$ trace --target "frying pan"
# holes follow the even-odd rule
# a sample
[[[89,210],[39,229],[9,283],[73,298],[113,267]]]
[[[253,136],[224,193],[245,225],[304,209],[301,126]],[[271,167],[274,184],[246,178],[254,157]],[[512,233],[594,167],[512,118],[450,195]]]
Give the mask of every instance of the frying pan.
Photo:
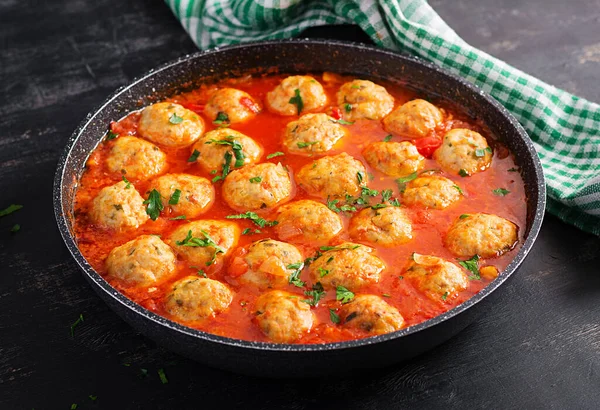
[[[491,304],[504,284],[516,271],[532,247],[540,229],[545,209],[545,185],[541,165],[529,137],[516,120],[494,99],[466,81],[422,60],[369,46],[336,41],[286,40],[245,44],[188,55],[153,70],[114,93],[98,108],[89,114],[72,135],[58,164],[54,185],[54,209],[60,231],[67,247],[82,270],[86,279],[102,299],[129,324],[148,337],[176,352],[211,366],[247,374],[274,377],[313,376],[386,366],[418,355],[449,339],[467,326]],[[506,269],[489,285],[466,302],[441,315],[417,325],[391,333],[359,340],[313,345],[298,345],[245,341],[215,335],[189,328],[157,315],[130,300],[116,290],[93,269],[80,252],[73,234],[74,195],[87,158],[101,140],[110,122],[153,102],[197,86],[202,82],[250,73],[261,74],[274,71],[285,73],[300,73],[329,71],[377,80],[393,81],[426,95],[447,100],[462,108],[469,116],[482,120],[494,135],[509,148],[521,170],[527,196],[527,219],[522,246]]]

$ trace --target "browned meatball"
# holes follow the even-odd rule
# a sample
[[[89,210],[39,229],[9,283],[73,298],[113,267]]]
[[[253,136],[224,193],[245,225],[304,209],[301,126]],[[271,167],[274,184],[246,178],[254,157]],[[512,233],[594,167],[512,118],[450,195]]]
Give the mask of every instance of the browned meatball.
[[[367,333],[374,335],[389,333],[401,329],[404,324],[404,319],[397,309],[391,306],[378,296],[372,295],[357,295],[351,302],[346,304],[341,308],[340,317],[344,327],[359,329]]]
[[[210,181],[205,178],[186,174],[166,174],[154,180],[150,186],[149,191],[156,189],[160,194],[162,203],[165,208],[170,207],[172,211],[172,215],[184,215],[188,218],[194,218],[206,212],[211,206],[214,199],[214,189]]]
[[[136,228],[145,223],[149,219],[143,204],[144,200],[132,184],[122,181],[110,186],[103,188],[93,200],[90,212],[90,218],[94,223],[110,229],[120,230]]]
[[[457,175],[466,176],[483,171],[490,166],[492,159],[492,151],[484,137],[477,132],[466,129],[459,129],[457,128],[449,131],[445,134],[442,145],[434,152],[433,157],[440,165],[444,171]]]
[[[302,116],[296,121],[292,121],[288,123],[283,139],[284,146],[292,153],[307,156],[324,153],[332,149],[339,140],[347,134],[345,128],[332,118],[325,114],[306,114]]]
[[[471,257],[474,255],[478,255],[483,258],[488,258],[498,256],[513,248],[518,240],[518,229],[516,225],[506,219],[495,215],[482,213],[477,213],[473,214],[466,214],[461,218],[456,219],[450,228],[445,238],[446,247],[455,255],[463,257]]]
[[[421,138],[429,135],[443,119],[442,112],[434,105],[422,99],[415,99],[404,104],[397,108],[384,118],[383,122],[385,130],[391,133],[411,138]]]
[[[404,141],[402,142],[375,142],[371,144],[363,151],[363,155],[370,166],[387,175],[394,176],[405,176],[415,172],[423,168],[425,159],[418,151],[416,147],[410,142]]]
[[[202,278],[195,276],[188,276],[174,283],[172,290],[166,297],[165,307],[168,313],[174,316],[181,321],[196,321],[213,316],[226,310],[229,306],[233,298],[233,293],[227,286],[218,281],[206,278]]]
[[[352,121],[363,118],[374,120],[378,120],[384,117],[393,109],[394,103],[394,98],[387,92],[385,88],[370,81],[357,79],[342,85],[337,94],[338,104],[346,120]]]
[[[275,231],[281,240],[299,243],[326,243],[342,231],[343,227],[342,222],[340,217],[323,204],[312,200],[300,200],[282,206],[277,209],[278,215],[277,219],[279,223],[275,227]]]
[[[409,241],[412,239],[412,225],[410,220],[402,208],[391,206],[378,209],[366,208],[354,215],[350,222],[348,232],[353,240],[364,241],[377,245],[389,247],[400,245]]]
[[[444,299],[455,296],[459,292],[465,290],[468,286],[468,278],[461,268],[456,265],[441,258],[433,256],[422,255],[414,253],[410,262],[403,275],[413,281],[418,289],[425,293],[430,298],[436,300]]]
[[[264,334],[272,341],[278,343],[291,343],[296,341],[311,330],[313,324],[314,318],[309,305],[305,302],[301,296],[279,290],[275,290],[263,294],[257,299],[255,307],[256,311],[256,322]]]
[[[204,123],[200,116],[194,112],[189,110],[178,104],[167,102],[161,102],[149,106],[143,109],[141,115],[138,128],[138,131],[141,136],[155,143],[172,147],[181,147],[189,145],[193,143],[200,138],[204,131]]]
[[[321,84],[311,76],[290,76],[285,79],[273,90],[267,93],[266,101],[268,109],[273,112],[285,116],[298,115],[318,109],[324,106],[327,101],[327,97]]]
[[[164,172],[167,167],[166,156],[158,147],[151,143],[135,137],[125,136],[121,136],[115,140],[110,152],[106,161],[108,169],[112,172],[116,172],[123,173],[128,179],[133,180],[137,179],[142,180],[158,175]]]
[[[260,107],[248,93],[237,89],[229,88],[222,88],[213,93],[205,107],[204,112],[211,121],[223,121],[223,123],[239,123],[247,120],[253,117],[260,111]]]

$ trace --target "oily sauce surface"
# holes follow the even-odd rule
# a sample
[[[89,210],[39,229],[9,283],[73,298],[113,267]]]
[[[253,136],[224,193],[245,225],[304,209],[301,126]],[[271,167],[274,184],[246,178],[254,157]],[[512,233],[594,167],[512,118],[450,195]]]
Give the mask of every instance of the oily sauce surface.
[[[497,258],[480,261],[480,266],[493,265],[501,271],[507,266],[520,246],[526,221],[526,201],[523,182],[516,168],[512,155],[490,135],[485,126],[459,113],[443,101],[431,101],[446,111],[446,121],[434,131],[441,137],[448,130],[454,128],[470,128],[485,136],[494,152],[492,164],[487,170],[465,178],[439,173],[456,182],[464,192],[463,199],[443,210],[432,210],[404,207],[413,224],[413,239],[405,244],[391,248],[378,247],[368,243],[387,266],[379,283],[361,288],[357,294],[383,295],[385,301],[399,310],[407,326],[415,325],[451,309],[467,300],[486,286],[490,280],[470,280],[468,288],[454,297],[432,300],[416,289],[401,273],[413,252],[436,256],[456,262],[456,258],[443,246],[443,236],[452,222],[462,214],[480,212],[495,214],[514,222],[520,229],[519,242],[514,249]],[[179,257],[176,276],[151,288],[128,287],[106,274],[105,259],[112,249],[144,234],[158,234],[164,239],[175,229],[190,220],[172,220],[167,206],[156,221],[150,220],[135,231],[117,232],[94,225],[87,216],[92,200],[102,188],[120,181],[123,175],[107,171],[106,159],[115,140],[104,140],[91,155],[81,178],[75,201],[75,234],[80,249],[90,264],[117,289],[129,298],[155,313],[176,320],[164,310],[164,299],[175,281],[198,272]],[[287,153],[281,143],[286,124],[299,118],[295,116],[284,117],[270,112],[264,106],[266,93],[274,89],[285,76],[274,75],[263,77],[245,77],[202,86],[198,89],[169,99],[201,115],[211,89],[224,86],[233,87],[247,92],[262,105],[261,113],[249,121],[229,126],[252,138],[264,148],[262,162],[282,163],[294,175],[302,166],[320,157],[303,157]],[[209,277],[228,284],[236,294],[229,308],[215,317],[185,325],[215,334],[244,340],[269,341],[253,322],[255,300],[261,292],[252,287],[228,283],[225,274],[228,258],[224,262],[205,269]],[[393,189],[395,198],[401,199],[395,179],[369,167],[361,153],[369,143],[382,140],[388,135],[380,121],[359,120],[347,126],[348,134],[326,156],[345,152],[362,162],[370,175],[369,188],[378,190]],[[367,334],[359,330],[346,329],[331,322],[329,309],[340,309],[341,303],[336,300],[335,291],[329,291],[313,310],[316,320],[312,330],[296,343],[322,343],[364,338]],[[197,163],[187,163],[192,147],[177,148],[160,147],[168,156],[168,173],[186,173],[212,179],[214,175],[204,172]],[[241,213],[230,208],[221,197],[221,181],[215,185],[215,201],[208,212],[195,219],[223,219],[228,215]],[[328,82],[315,75],[328,94],[328,104],[320,111],[330,114],[337,101],[335,95],[340,86],[352,77],[338,77]],[[138,113],[133,113],[110,126],[113,131],[121,135],[137,135]],[[395,99],[395,107],[417,97],[415,93],[393,84],[379,82]],[[260,239],[278,239],[272,228],[263,228],[260,234],[241,235],[237,247],[245,246]],[[129,180],[145,199],[150,181]],[[325,203],[323,199],[310,196],[297,186],[293,200],[310,199]],[[318,246],[296,245],[306,258],[318,252]],[[351,240],[345,230],[331,241],[330,245]],[[249,220],[236,220],[241,230],[258,228]],[[433,159],[426,159],[425,170],[440,170],[439,165]],[[285,290],[305,298],[304,290],[289,284]],[[266,220],[276,220],[274,209],[259,213]],[[493,194],[495,188],[506,188],[511,194],[501,197]],[[305,268],[301,275],[309,290],[312,284]],[[352,214],[340,213],[346,229]],[[218,127],[204,117],[207,132]],[[286,155],[266,160],[267,155],[279,151]],[[395,136],[391,140],[399,142],[406,139]]]

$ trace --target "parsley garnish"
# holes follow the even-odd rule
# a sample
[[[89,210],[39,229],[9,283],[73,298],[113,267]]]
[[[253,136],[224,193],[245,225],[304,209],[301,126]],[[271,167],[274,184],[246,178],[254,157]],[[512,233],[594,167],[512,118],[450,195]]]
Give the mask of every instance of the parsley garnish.
[[[173,113],[171,117],[169,118],[169,122],[174,125],[179,124],[182,122],[183,122],[183,117],[178,116],[176,113]]]
[[[301,288],[305,286],[305,282],[304,282],[300,279],[300,275],[302,270],[304,266],[304,262],[300,262],[292,264],[291,264],[287,266],[287,268],[293,270],[288,279],[288,283]]]
[[[305,295],[310,297],[312,299],[308,299],[302,300],[307,303],[311,306],[316,307],[319,302],[324,296],[326,293],[323,288],[322,283],[318,282],[312,286],[312,290],[308,290],[304,292]]]
[[[291,104],[295,104],[297,107],[297,113],[299,116],[304,106],[302,97],[301,97],[299,88],[294,90],[295,96],[291,98],[290,97],[289,103]]]
[[[298,142],[297,145],[298,148],[305,148],[309,146],[314,145],[318,143],[318,141],[313,141],[315,142]]]
[[[73,403],[70,408],[70,410],[76,410],[78,406],[76,403]]]
[[[125,189],[129,189],[131,187],[131,183],[130,182],[125,176],[126,175],[122,175],[122,179],[126,184]]]
[[[76,326],[80,323],[84,321],[83,314],[80,314],[77,320],[70,326],[70,330],[71,336],[72,338],[74,335],[74,330]]]
[[[181,193],[181,191],[180,189],[176,189],[171,196],[168,203],[170,204],[168,205],[177,205],[179,201]]]
[[[10,230],[11,233],[15,233],[19,231],[21,227],[19,224],[15,224]]]
[[[460,169],[458,173],[461,177],[465,177],[469,176],[469,174],[466,170],[462,169]]]
[[[499,189],[495,189],[491,192],[495,193],[493,194],[499,196],[504,196],[511,192],[510,191],[503,188],[497,188]]]
[[[276,153],[272,153],[266,156],[268,157],[265,158],[269,159],[279,156],[281,156],[286,155],[282,152],[274,152]]]
[[[230,163],[233,156],[230,151],[226,151],[224,155],[224,162],[222,168],[222,175],[218,175],[213,178],[212,181],[214,183],[220,180],[224,180],[229,173],[230,171]]]
[[[331,321],[335,324],[339,324],[340,323],[340,319],[339,315],[335,312],[335,310],[330,308],[329,310],[330,316]]]
[[[442,296],[442,298],[441,296],[442,300],[446,301],[447,297],[449,296],[449,292],[446,291]]]
[[[353,292],[342,286],[338,285],[336,288],[336,300],[340,301],[343,304],[350,302],[354,297],[355,296]]]
[[[217,115],[216,119],[213,122],[213,124],[221,126],[225,124],[225,126],[229,123],[229,119],[227,114],[223,112],[219,112]]]
[[[339,201],[338,199],[330,201],[328,197],[327,202],[327,207],[331,210],[337,213],[342,212],[352,212],[356,211],[356,207],[349,205],[343,205],[339,207],[336,205]]]
[[[245,154],[243,152],[243,146],[237,141],[235,141],[235,137],[231,136],[228,136],[221,140],[211,139],[204,144],[206,144],[227,145],[232,147],[232,150],[236,160],[234,166],[236,168],[240,167],[244,165]]]
[[[393,194],[393,191],[390,189],[386,189],[381,191],[382,201],[382,202],[386,202],[390,200]]]
[[[231,215],[226,216],[227,219],[249,219],[258,226],[262,228],[274,226],[278,224],[278,221],[274,220],[275,221],[270,221],[266,220],[255,213],[250,211],[241,214]]]
[[[457,185],[453,185],[453,186],[460,194],[464,196],[464,191]]]
[[[206,262],[206,265],[209,266],[215,263],[217,255],[220,253],[225,253],[225,250],[221,247],[210,237],[206,231],[202,230],[200,231],[204,237],[204,238],[193,237],[192,230],[189,230],[186,237],[181,241],[176,241],[176,245],[180,246],[197,247],[211,247],[215,249],[215,251],[210,261]]]
[[[22,205],[18,205],[12,204],[11,205],[4,209],[5,210],[0,210],[0,217],[2,217],[10,214],[19,210],[24,207]]]
[[[383,141],[386,142],[392,141],[390,140],[394,137],[390,134],[386,136]]]
[[[258,229],[255,229],[253,232],[251,228],[247,228],[243,230],[242,235],[255,234],[259,234],[262,232]]]
[[[350,113],[352,109],[352,105],[348,103],[346,103],[345,105],[344,103],[344,108],[346,112]]]
[[[361,185],[364,179],[364,173],[359,171],[358,173],[357,171],[357,180],[359,185]]]
[[[483,149],[476,149],[475,152],[475,157],[483,157],[485,156],[485,152],[487,152]]]
[[[399,199],[395,198],[397,199],[394,199],[389,201],[392,206],[396,207],[400,207],[401,205]]]
[[[382,296],[388,298],[392,297],[391,296],[390,294],[384,293],[383,292]]]
[[[196,266],[190,266],[191,269],[195,269],[197,270],[197,274],[202,277],[207,278],[207,276],[206,272],[202,269]]]
[[[468,218],[470,216],[467,214],[461,214],[459,218],[462,219]]]
[[[353,122],[346,121],[342,119],[338,119],[340,120],[333,121],[343,125],[352,125],[355,123]]]
[[[146,212],[154,222],[157,219],[160,213],[164,208],[162,202],[160,193],[154,188],[150,193],[148,199],[142,203],[147,205]]]
[[[194,149],[191,155],[188,159],[187,162],[192,163],[192,162],[196,162],[198,157],[199,157],[200,153],[197,149]]]
[[[171,220],[186,220],[186,215],[182,215],[172,218],[169,219]]]
[[[168,380],[164,371],[165,370],[161,368],[157,370],[157,372],[162,383],[163,384],[167,384],[168,382]]]
[[[486,151],[491,154],[493,152],[491,148],[491,146],[490,148],[489,146],[485,148],[485,152]]]
[[[346,246],[324,246],[320,247],[320,250],[323,251],[331,251],[350,250],[354,250],[360,247],[360,245],[350,245]]]
[[[112,131],[108,131],[108,133],[106,139],[108,140],[112,140],[118,137],[119,135],[119,134]]]
[[[518,169],[513,167],[513,168],[508,169],[507,171],[510,172],[518,172]]]
[[[415,172],[403,177],[398,178],[394,181],[396,182],[398,186],[399,192],[404,192],[406,188],[406,184],[411,181],[417,178],[418,175],[417,172]]]
[[[318,270],[319,273],[321,278],[328,275],[330,272],[330,270],[325,269],[321,267],[319,267]]]
[[[464,268],[471,272],[473,274],[468,278],[472,280],[475,279],[479,280],[481,279],[479,270],[478,266],[478,262],[480,258],[479,255],[474,255],[471,259],[463,261],[459,261],[459,264]]]
[[[96,401],[98,397],[99,396],[94,395],[90,395],[88,396],[91,401]]]
[[[259,176],[255,177],[251,178],[250,177],[249,182],[254,183],[260,183],[262,180],[263,179]]]

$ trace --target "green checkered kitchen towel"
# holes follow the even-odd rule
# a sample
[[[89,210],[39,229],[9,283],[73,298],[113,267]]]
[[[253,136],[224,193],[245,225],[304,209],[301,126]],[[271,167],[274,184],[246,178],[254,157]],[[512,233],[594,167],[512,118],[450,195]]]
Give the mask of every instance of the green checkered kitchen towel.
[[[548,186],[548,211],[566,222],[600,236],[600,106],[549,85],[465,43],[436,13],[424,0],[191,0],[165,0],[197,45],[203,49],[243,42],[293,37],[310,26],[338,24],[358,24],[378,46],[413,53],[469,80],[497,99],[521,122],[534,142],[543,166]]]

